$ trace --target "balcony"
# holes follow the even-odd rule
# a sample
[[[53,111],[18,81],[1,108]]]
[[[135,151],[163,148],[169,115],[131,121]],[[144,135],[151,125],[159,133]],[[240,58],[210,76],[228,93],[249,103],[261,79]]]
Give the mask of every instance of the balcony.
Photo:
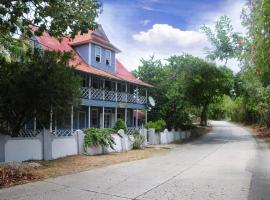
[[[86,99],[96,100],[105,101],[110,101],[127,103],[142,104],[142,105],[146,104],[147,100],[145,96],[143,96],[135,94],[131,94],[123,92],[119,92],[107,90],[90,88],[86,87],[82,87],[81,90],[81,98]]]

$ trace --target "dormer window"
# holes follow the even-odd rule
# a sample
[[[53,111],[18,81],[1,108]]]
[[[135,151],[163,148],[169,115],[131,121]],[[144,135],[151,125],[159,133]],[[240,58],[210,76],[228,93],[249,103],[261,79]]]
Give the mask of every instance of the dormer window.
[[[106,50],[106,65],[109,66],[111,65],[111,51],[110,50]]]
[[[95,48],[95,56],[96,62],[101,63],[101,47],[97,46]]]

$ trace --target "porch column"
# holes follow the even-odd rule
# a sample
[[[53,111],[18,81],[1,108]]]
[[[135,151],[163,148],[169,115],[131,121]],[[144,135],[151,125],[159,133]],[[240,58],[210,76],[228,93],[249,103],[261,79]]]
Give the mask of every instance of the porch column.
[[[127,87],[127,83],[125,83],[125,91],[126,95],[125,93],[126,97],[126,105],[128,101],[128,94]],[[125,121],[126,126],[127,124],[127,104],[125,107],[125,120],[124,118]]]
[[[92,127],[91,126],[91,106],[88,106],[88,128]]]
[[[73,132],[73,105],[71,105],[71,135]]]
[[[127,126],[127,107],[125,107],[125,123]]]
[[[36,132],[36,115],[34,118],[34,132]]]
[[[52,133],[53,119],[52,120],[53,116],[53,110],[51,105],[50,114],[50,133]]]
[[[105,112],[104,114],[105,110],[104,105],[102,108],[102,128],[104,128],[105,127],[104,122],[105,124],[104,120],[105,122],[104,117]]]
[[[79,111],[77,111],[77,129],[79,129],[79,124],[80,118],[79,120],[80,115],[79,117]]]
[[[148,119],[148,108],[147,104],[148,98],[148,92],[146,87],[146,100],[145,105],[146,109],[145,118],[145,125],[147,123]]]
[[[136,85],[136,103],[138,103],[138,97],[139,93],[138,89],[138,85]]]
[[[105,79],[103,79],[103,102],[105,99]]]
[[[89,104],[88,109],[88,128],[92,127],[91,126],[91,107]],[[89,96],[88,96],[90,100],[91,98],[91,75],[89,75],[89,79],[88,83],[89,89]]]
[[[138,109],[136,109],[136,128],[138,128]]]
[[[115,114],[115,123],[117,120],[117,110],[118,104],[117,106],[118,102],[117,104],[118,101],[117,92],[118,89],[117,82],[116,80],[115,85],[116,83],[115,88],[116,101]]]
[[[88,98],[91,99],[91,75],[89,75],[89,79],[88,83],[89,91]]]

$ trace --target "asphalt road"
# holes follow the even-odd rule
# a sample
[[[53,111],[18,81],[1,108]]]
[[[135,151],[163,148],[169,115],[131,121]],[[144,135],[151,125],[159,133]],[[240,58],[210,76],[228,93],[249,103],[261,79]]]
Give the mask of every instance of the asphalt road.
[[[266,145],[260,140],[255,140],[249,131],[245,129],[227,122],[216,122],[211,123],[213,124],[213,131],[201,138],[188,144],[181,145],[165,155],[142,160],[119,164],[76,174],[64,176],[35,183],[28,184],[0,190],[0,199],[47,200],[80,200],[84,199],[105,200],[143,199],[148,200],[160,199],[169,200],[183,200],[190,199],[199,200],[218,199],[235,200],[247,199],[258,200],[265,200],[270,199],[270,152]]]

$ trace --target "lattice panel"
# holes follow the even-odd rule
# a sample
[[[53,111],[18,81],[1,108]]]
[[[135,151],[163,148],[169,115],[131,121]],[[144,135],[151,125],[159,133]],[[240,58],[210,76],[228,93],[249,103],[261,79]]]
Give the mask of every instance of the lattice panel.
[[[105,100],[110,101],[115,101],[116,99],[115,100],[116,96],[116,93],[113,91],[105,91]]]
[[[41,130],[37,130],[27,129],[22,129],[19,133],[19,137],[35,137],[41,133]]]
[[[82,87],[81,90],[81,97],[87,99],[89,98],[89,88],[85,87]]]
[[[72,129],[56,129],[58,130],[54,130],[53,129],[52,134],[58,137],[72,136],[75,132],[75,131],[74,129],[72,133],[71,130]]]
[[[132,127],[128,127],[127,132],[126,134],[129,135],[134,134],[132,133],[136,130],[140,131],[141,128]]]
[[[103,100],[103,90],[97,89],[92,88],[91,91],[91,99],[99,100]]]
[[[138,99],[137,103],[142,104],[146,104],[146,97],[144,96],[138,96]]]
[[[120,102],[126,102],[126,96],[127,94],[123,92],[118,92],[117,95],[117,101]]]
[[[128,94],[128,102],[131,103],[136,103],[136,99],[137,99],[135,94]]]

